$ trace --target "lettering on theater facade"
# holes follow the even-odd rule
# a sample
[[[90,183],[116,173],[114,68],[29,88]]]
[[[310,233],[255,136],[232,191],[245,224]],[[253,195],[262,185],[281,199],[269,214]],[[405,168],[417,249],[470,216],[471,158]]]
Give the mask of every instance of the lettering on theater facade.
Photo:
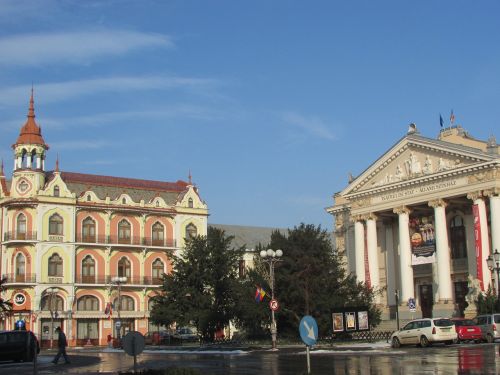
[[[424,194],[437,191],[446,190],[460,186],[465,186],[467,183],[467,178],[461,178],[448,181],[424,185],[418,187],[414,187],[409,189],[403,189],[399,191],[392,193],[376,196],[372,198],[372,203],[375,204],[388,201],[397,200],[403,198],[407,198]]]

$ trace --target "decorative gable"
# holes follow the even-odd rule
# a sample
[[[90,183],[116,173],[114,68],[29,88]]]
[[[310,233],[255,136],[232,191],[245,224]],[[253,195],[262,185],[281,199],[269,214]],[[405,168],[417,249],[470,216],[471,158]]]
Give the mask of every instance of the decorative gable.
[[[56,197],[71,198],[75,198],[75,194],[71,192],[62,178],[59,172],[54,172],[53,176],[45,185],[44,189],[40,190],[38,194],[41,196]]]
[[[404,138],[360,175],[351,182],[341,195],[360,193],[371,189],[383,187],[415,179],[429,177],[454,170],[458,170],[462,168],[492,160],[492,157],[479,150],[475,149],[413,135]]]

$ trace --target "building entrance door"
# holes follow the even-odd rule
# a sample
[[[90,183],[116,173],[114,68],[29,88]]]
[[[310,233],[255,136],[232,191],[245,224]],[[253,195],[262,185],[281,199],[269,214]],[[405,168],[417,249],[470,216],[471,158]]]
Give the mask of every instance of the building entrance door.
[[[433,290],[432,285],[421,285],[419,286],[420,296],[420,305],[422,313],[422,317],[425,318],[431,318],[432,316],[433,302]]]

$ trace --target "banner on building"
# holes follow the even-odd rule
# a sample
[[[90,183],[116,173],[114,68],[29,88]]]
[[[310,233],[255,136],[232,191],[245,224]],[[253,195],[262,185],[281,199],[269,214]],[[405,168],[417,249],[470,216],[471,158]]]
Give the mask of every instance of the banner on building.
[[[436,254],[435,231],[434,220],[433,216],[421,216],[417,217],[412,217],[409,222],[410,239],[412,255],[412,265],[416,265],[432,263],[436,261],[435,252]]]
[[[482,250],[481,227],[479,211],[479,208],[477,204],[473,204],[472,206],[474,225],[475,248],[476,252],[476,267],[477,277],[480,281],[481,290],[484,291],[483,277],[482,266]]]

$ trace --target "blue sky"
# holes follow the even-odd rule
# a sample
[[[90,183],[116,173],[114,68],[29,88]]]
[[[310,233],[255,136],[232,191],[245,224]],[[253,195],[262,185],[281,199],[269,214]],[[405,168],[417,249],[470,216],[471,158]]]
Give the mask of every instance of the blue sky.
[[[349,172],[358,175],[406,133],[410,121],[416,123],[422,135],[435,138],[439,131],[439,113],[447,122],[452,108],[457,122],[477,138],[500,137],[498,122],[500,117],[500,1],[289,1],[258,0],[194,1],[48,1],[0,0],[0,156],[4,161],[7,176],[12,172],[12,145],[24,123],[33,82],[37,120],[50,147],[46,169],[53,169],[58,154],[62,171],[77,172],[168,181],[187,180],[190,171],[210,209],[209,223],[289,227],[305,222],[331,229],[332,219],[323,209],[332,204],[332,195],[346,186]]]

